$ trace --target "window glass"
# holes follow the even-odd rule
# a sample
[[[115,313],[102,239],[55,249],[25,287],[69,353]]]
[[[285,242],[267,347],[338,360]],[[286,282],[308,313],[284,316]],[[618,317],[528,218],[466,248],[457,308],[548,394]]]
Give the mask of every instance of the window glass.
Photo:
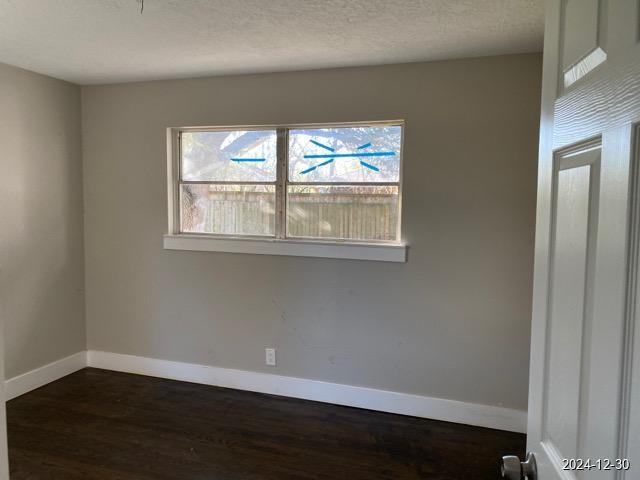
[[[291,129],[289,135],[289,168],[288,177],[290,182],[304,182],[333,183],[337,182],[356,183],[366,182],[391,183],[399,181],[400,164],[401,126],[385,126],[375,127],[363,126],[361,127],[344,127],[312,129]]]
[[[310,128],[281,127],[262,130],[239,129],[198,131],[187,129],[180,132],[180,168],[175,186],[175,203],[179,216],[177,231],[182,233],[308,239],[344,241],[400,242],[400,174],[402,125],[380,124],[372,126],[333,126]],[[276,142],[279,134],[288,136],[288,144]],[[279,163],[278,158],[288,160]]]
[[[287,193],[287,232],[290,237],[356,240],[387,241],[397,241],[398,211],[398,186],[346,186],[324,185],[289,185]]]
[[[181,132],[181,179],[185,181],[203,181],[276,182],[276,155],[277,135],[275,130],[231,131]]]
[[[224,234],[231,235],[274,235],[275,227],[275,185],[238,185],[204,184],[182,184],[180,193],[181,215],[181,232],[193,233]]]

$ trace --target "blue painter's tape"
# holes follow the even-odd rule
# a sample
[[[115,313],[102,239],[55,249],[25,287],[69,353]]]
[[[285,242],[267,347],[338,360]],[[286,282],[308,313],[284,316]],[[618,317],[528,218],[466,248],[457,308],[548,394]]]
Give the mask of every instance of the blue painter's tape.
[[[306,174],[322,166],[332,163],[334,160],[332,157],[331,159],[316,165],[300,172],[300,174]]]
[[[395,152],[390,151],[388,152],[379,152],[361,153],[339,154],[318,154],[304,155],[304,158],[344,158],[367,157],[371,157],[394,156]]]
[[[329,151],[333,152],[336,151],[332,148],[319,142],[314,140],[310,140],[310,142],[320,147]]]
[[[373,143],[370,142],[366,143],[362,145],[357,147],[358,150],[370,147],[372,144]]]
[[[238,162],[262,162],[266,161],[266,158],[231,158],[231,161]]]
[[[328,160],[317,165],[317,167],[319,167],[332,163],[334,160],[334,158],[332,158]]]
[[[365,162],[361,160],[360,163],[363,166],[369,169],[374,171],[379,172],[380,170],[379,168],[375,166]]]

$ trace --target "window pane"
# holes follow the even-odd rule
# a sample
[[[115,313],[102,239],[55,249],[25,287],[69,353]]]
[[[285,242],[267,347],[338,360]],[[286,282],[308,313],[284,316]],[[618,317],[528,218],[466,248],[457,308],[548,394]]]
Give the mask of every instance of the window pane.
[[[321,183],[344,182],[354,183],[359,182],[399,182],[401,134],[401,126],[384,126],[382,127],[353,127],[291,130],[289,137],[289,180],[295,182],[316,182]]]
[[[199,132],[185,132],[181,133],[182,171],[182,180],[193,181],[244,181],[271,182],[276,180],[276,143],[277,135],[275,130],[263,130],[259,131],[221,131]]]
[[[274,235],[275,227],[275,187],[271,185],[222,185],[189,184],[181,186],[181,231],[191,233],[199,233],[241,235]]]
[[[325,185],[303,186],[288,186],[287,221],[288,236],[295,237],[326,238],[361,240],[395,241],[398,222],[398,186],[335,186]]]

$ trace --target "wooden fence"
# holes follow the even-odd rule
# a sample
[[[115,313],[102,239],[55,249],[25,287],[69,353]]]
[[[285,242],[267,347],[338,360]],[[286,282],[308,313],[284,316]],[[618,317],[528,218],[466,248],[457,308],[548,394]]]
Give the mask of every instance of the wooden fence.
[[[397,195],[387,194],[347,194],[289,193],[287,210],[288,222],[288,236],[296,237],[358,239],[375,240],[395,240],[398,208]],[[273,193],[241,192],[207,192],[206,196],[191,197],[183,196],[182,205],[182,230],[188,232],[213,233],[241,235],[245,234],[274,235],[275,207]]]

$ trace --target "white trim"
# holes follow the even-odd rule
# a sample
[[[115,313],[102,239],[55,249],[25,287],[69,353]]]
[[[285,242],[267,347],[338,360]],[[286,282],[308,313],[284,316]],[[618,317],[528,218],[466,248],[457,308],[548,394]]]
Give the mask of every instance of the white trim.
[[[296,123],[245,125],[221,125],[199,126],[167,127],[171,130],[190,132],[223,131],[234,130],[265,130],[290,129],[338,128],[349,127],[372,127],[404,125],[405,119],[396,119],[394,120],[353,121],[349,122],[332,122],[310,123]]]
[[[278,375],[156,359],[99,351],[78,352],[78,353],[10,379],[5,382],[5,393],[8,401],[88,366],[98,368],[236,389],[284,396],[412,416],[524,433],[526,429],[527,411],[396,392]]]
[[[527,411],[395,392],[264,373],[246,371],[148,358],[137,356],[97,351],[89,351],[87,356],[88,366],[105,369],[191,382],[311,400],[393,413],[427,418],[517,432],[526,432]]]
[[[5,383],[5,395],[7,400],[10,400],[68,375],[77,371],[87,366],[87,351],[82,351],[65,358],[56,361],[7,380]]]
[[[178,219],[179,219],[179,167],[179,155],[173,153],[179,151],[180,133],[173,129],[167,128],[167,182],[168,194],[167,198],[168,202],[168,232],[175,232],[179,231]]]
[[[193,235],[173,235],[169,234],[164,236],[164,248],[170,250],[209,251],[218,252],[314,257],[397,262],[406,262],[406,245],[361,243],[321,242],[299,240],[265,239],[229,238]]]

